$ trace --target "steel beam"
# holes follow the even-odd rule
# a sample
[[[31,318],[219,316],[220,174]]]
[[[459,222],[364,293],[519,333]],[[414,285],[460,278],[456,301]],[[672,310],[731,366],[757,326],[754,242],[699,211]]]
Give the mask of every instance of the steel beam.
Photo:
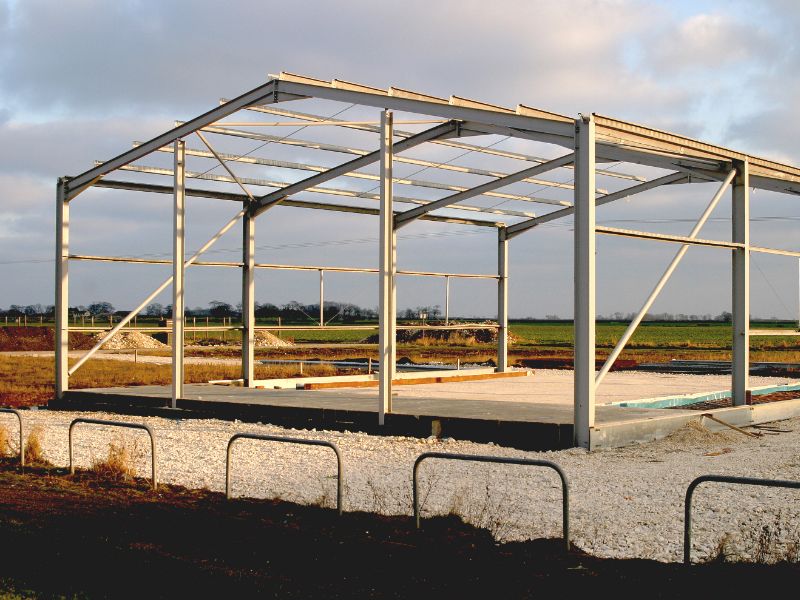
[[[526,178],[574,163],[574,153],[569,154],[518,172],[480,185],[412,209],[395,216],[395,225],[396,229],[432,211],[452,205],[467,199],[520,181]],[[569,205],[565,201],[562,205]]]
[[[595,338],[596,298],[595,237],[595,166],[596,161],[595,124],[592,115],[582,116],[575,121],[575,196],[574,200],[575,214],[574,241],[574,416],[573,421],[575,445],[588,449],[591,445],[591,434],[595,419]]]
[[[255,379],[254,372],[255,338],[255,256],[256,252],[255,237],[255,218],[249,210],[249,206],[245,205],[248,209],[243,218],[243,238],[242,247],[243,251],[242,264],[242,375],[244,387],[253,387]]]
[[[396,265],[397,234],[393,226],[394,217],[392,199],[393,192],[392,173],[393,140],[392,136],[393,124],[393,115],[391,111],[386,110],[381,113],[381,146],[379,151],[381,183],[380,191],[379,308],[379,425],[385,424],[385,414],[392,412],[392,382],[394,378],[396,366]]]
[[[255,214],[258,215],[292,194],[303,191],[325,182],[381,160],[383,153],[379,150],[354,159],[343,164],[312,176],[278,190],[257,198],[255,202]],[[459,124],[454,121],[449,121],[396,143],[392,149],[392,154],[401,152],[431,140],[455,134],[459,136]]]
[[[322,327],[325,325],[324,318],[324,270],[320,268],[319,273],[319,326]]]
[[[68,280],[69,252],[69,204],[67,200],[67,183],[66,178],[60,178],[57,183],[56,198],[56,206],[55,307],[55,395],[58,400],[62,400],[69,387],[68,347],[69,329],[69,284]]]
[[[487,110],[485,105],[479,106],[475,103],[457,102],[455,98],[451,103],[445,104],[416,100],[402,97],[371,93],[353,89],[339,88],[328,85],[320,85],[306,81],[302,82],[289,74],[282,74],[278,84],[281,91],[288,93],[368,106],[385,109],[429,115],[443,118],[477,122],[485,124],[517,129],[529,135],[539,134],[542,140],[551,143],[559,143],[567,147],[572,147],[572,129],[569,124],[555,120],[519,115],[512,111]]]
[[[242,177],[238,178],[210,173],[186,171],[187,178],[230,183],[244,183],[252,185],[277,188],[281,190],[286,187],[286,183],[267,180]],[[362,200],[372,200],[379,201],[379,194],[374,194],[370,192],[360,192],[350,188],[337,188],[322,186],[316,186],[301,191],[329,195],[340,196]],[[460,204],[452,208],[456,210],[528,218],[535,217],[535,213],[531,212],[500,209]],[[159,167],[140,165],[127,165],[120,169],[136,172],[167,176],[173,176],[172,170]],[[395,196],[394,201],[398,203],[405,203],[417,205],[427,205],[429,201],[409,197]],[[532,201],[562,206],[562,202],[554,200],[536,199]],[[283,205],[288,200],[284,199],[279,202]]]
[[[736,177],[733,181],[732,194],[732,241],[744,245],[732,251],[732,405],[737,406],[746,405],[746,393],[749,387],[750,315],[750,255],[749,251],[750,235],[750,202],[749,161],[736,162]]]
[[[596,226],[596,232],[600,234],[642,239],[646,239],[654,241],[713,247],[728,249],[741,249],[743,245],[736,242],[729,242],[725,241],[704,239],[690,236],[682,236],[627,229],[615,228],[603,226]]]
[[[227,161],[285,169],[307,171],[320,173],[328,171],[330,167],[318,165],[250,156],[243,156],[234,154],[218,153],[219,158]],[[401,185],[459,192],[470,189],[463,186],[416,179],[401,178],[395,177],[393,183]],[[489,191],[482,194],[487,196],[531,203],[543,203],[557,205],[570,205],[570,203],[534,197],[529,195],[513,194]],[[342,175],[343,177],[373,181],[379,181],[379,175],[354,171]],[[186,155],[204,158],[214,158],[214,154],[200,150],[186,148]],[[526,177],[526,181],[544,186],[544,181]],[[571,185],[563,184],[553,185],[553,187],[561,187],[565,189],[572,189]],[[172,153],[171,147],[163,147],[158,152]],[[494,176],[489,173],[481,170],[480,175]],[[428,162],[412,159],[413,163]],[[399,157],[395,156],[395,162],[401,162]],[[283,187],[288,184],[281,184],[273,187]],[[437,164],[429,162],[431,166]]]
[[[95,180],[158,149],[190,134],[195,131],[243,108],[256,103],[264,103],[274,99],[276,88],[275,82],[270,81],[265,84],[245,93],[225,104],[217,107],[144,143],[69,180],[67,187],[67,200],[84,186],[91,184]]]
[[[690,177],[683,173],[674,173],[661,177],[605,195],[597,199],[595,205],[600,206],[664,185],[688,182]],[[575,214],[574,207],[568,207],[518,223],[507,227],[507,238],[510,239],[538,225]]]
[[[184,265],[185,259],[185,140],[179,139],[174,142],[174,173],[173,248],[172,309],[172,365],[171,408],[177,408],[177,401],[183,397],[183,388],[185,379],[184,368],[184,342],[185,286],[184,281],[185,269]]]
[[[444,277],[445,281],[445,302],[444,306],[445,318],[445,325],[449,325],[450,299],[450,277],[451,276],[447,275]]]
[[[347,125],[345,121],[302,112],[295,111],[271,105],[272,106],[250,106],[247,110],[290,117],[309,122],[315,122],[326,121],[335,123],[347,128],[380,133],[380,128],[376,126],[362,125]],[[459,141],[449,140],[437,140],[430,143],[444,146],[448,146],[462,150],[513,159],[522,161],[543,163],[548,161],[548,159],[498,148],[487,148]],[[616,171],[598,170],[598,174],[602,174],[611,177],[632,180],[644,180],[640,176],[632,175]],[[528,181],[537,184],[572,189],[572,185],[560,183],[543,181]],[[396,129],[392,134],[397,137],[409,137],[415,133]],[[491,173],[485,173],[490,176],[500,177],[505,174]],[[395,157],[396,162],[405,162],[399,157]],[[447,164],[436,168],[448,168]],[[222,98],[221,103],[228,102]],[[566,167],[571,169],[571,164]]]
[[[619,340],[595,378],[595,385],[598,387],[613,365],[645,316],[670,278],[690,246],[690,243],[684,243],[674,257],[651,292],[642,307]],[[700,217],[686,240],[694,240],[715,209],[737,172],[731,171],[719,187],[706,209]]]
[[[505,228],[500,228],[498,232],[498,312],[497,350],[497,372],[506,372],[508,369],[508,267],[509,263],[508,258],[508,241]]]
[[[312,141],[278,136],[214,126],[203,128],[205,132],[284,145],[296,146],[318,150],[362,156],[370,153],[370,151],[350,146],[343,146]],[[400,156],[395,156],[393,161],[428,168],[435,170],[443,170],[495,178],[506,176],[508,172],[490,170],[460,165],[428,161],[416,158]],[[534,178],[526,178],[523,182],[541,186],[572,190],[574,186],[569,183],[551,181]],[[547,160],[536,157],[529,157],[531,161],[541,163]],[[622,179],[629,179],[642,180],[642,177],[626,176]],[[431,143],[445,143],[449,140],[432,140]],[[614,172],[597,171],[609,175]],[[469,145],[469,147],[481,149],[482,147]],[[524,160],[523,155],[519,155],[519,160]],[[167,146],[161,151],[169,151]],[[259,160],[270,160],[261,158]]]
[[[281,206],[357,214],[378,215],[380,209],[329,203],[290,199],[282,201]],[[165,194],[173,194],[173,186],[163,186],[154,184],[104,179],[97,182],[94,187],[113,189]],[[246,195],[219,191],[194,188],[186,188],[185,192],[187,196],[217,199],[241,203],[249,197]],[[428,215],[422,218],[429,221],[496,228],[503,225],[503,222],[488,221],[458,217],[449,217],[434,215]]]

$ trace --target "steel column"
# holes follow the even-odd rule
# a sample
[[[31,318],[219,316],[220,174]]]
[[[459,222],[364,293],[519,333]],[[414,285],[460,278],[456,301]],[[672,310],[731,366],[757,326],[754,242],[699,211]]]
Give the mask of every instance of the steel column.
[[[324,324],[324,270],[320,269],[319,272],[319,326],[323,328]]]
[[[55,321],[55,394],[57,399],[63,399],[64,392],[68,390],[68,344],[69,330],[68,283],[69,229],[69,204],[67,200],[66,183],[66,178],[60,178],[57,183],[56,220]]]
[[[737,248],[732,251],[732,402],[735,406],[746,404],[746,392],[749,386],[749,362],[750,288],[750,231],[749,162],[735,162],[737,174],[733,182],[732,193],[732,241],[743,244],[744,248]]]
[[[243,258],[242,281],[242,374],[244,387],[252,387],[254,382],[255,318],[255,232],[256,219],[252,212],[248,210],[243,219]]]
[[[448,274],[445,278],[445,302],[444,306],[445,318],[445,325],[449,325],[449,317],[450,295],[450,277]]]
[[[596,314],[595,299],[596,295],[595,282],[596,273],[595,254],[596,237],[595,232],[595,188],[595,124],[593,115],[581,115],[575,122],[575,185],[574,206],[575,210],[574,243],[574,444],[590,450],[591,434],[595,417],[595,320]]]
[[[392,139],[393,115],[391,111],[384,110],[381,114],[380,174],[381,178],[380,195],[380,228],[379,237],[380,241],[379,274],[379,424],[384,425],[385,414],[392,411],[392,381],[395,375],[396,347],[396,250],[397,235],[394,228],[392,168]]]
[[[173,267],[172,290],[172,390],[171,407],[176,409],[178,400],[183,396],[184,374],[184,322],[185,228],[185,142],[182,138],[174,142],[174,202],[173,225]]]
[[[506,228],[499,228],[498,233],[498,299],[497,318],[498,322],[497,339],[497,372],[505,372],[508,368],[508,239],[506,233]]]

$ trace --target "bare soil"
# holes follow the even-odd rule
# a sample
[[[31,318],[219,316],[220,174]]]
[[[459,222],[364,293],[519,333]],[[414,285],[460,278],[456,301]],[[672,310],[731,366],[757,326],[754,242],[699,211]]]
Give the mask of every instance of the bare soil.
[[[53,351],[55,342],[54,329],[50,327],[18,326],[11,326],[7,327],[0,327],[0,351]],[[94,344],[92,336],[78,332],[70,332],[69,337],[70,349],[90,349]]]
[[[365,513],[347,513],[339,518],[333,510],[276,501],[238,499],[227,502],[222,494],[163,485],[153,493],[145,480],[127,484],[101,479],[89,472],[70,477],[60,470],[40,468],[22,475],[7,461],[0,469],[0,536],[5,550],[0,566],[0,593],[25,597],[218,597],[343,598],[529,598],[610,592],[617,597],[640,597],[644,589],[651,598],[691,597],[708,586],[723,586],[732,597],[767,589],[792,589],[800,572],[798,564],[756,565],[713,563],[689,568],[652,561],[596,559],[578,550],[566,553],[560,540],[548,539],[498,545],[488,532],[469,526],[454,517],[426,520],[419,532],[408,517],[388,517]]]

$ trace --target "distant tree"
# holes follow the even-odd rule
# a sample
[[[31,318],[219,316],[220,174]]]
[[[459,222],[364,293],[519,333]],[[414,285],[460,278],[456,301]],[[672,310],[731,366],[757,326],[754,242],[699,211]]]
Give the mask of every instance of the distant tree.
[[[44,310],[41,304],[33,304],[25,307],[23,312],[28,316],[37,316],[43,314]]]
[[[210,308],[209,312],[210,316],[218,318],[231,316],[233,312],[233,307],[228,303],[217,301],[212,301],[208,303]]]
[[[12,304],[6,312],[6,315],[10,317],[19,317],[24,316],[25,312],[24,311],[25,307],[20,305]]]
[[[558,320],[560,319],[559,315],[555,314],[547,314],[545,317],[546,320]]]
[[[255,316],[258,318],[274,318],[280,315],[280,309],[276,305],[269,303],[256,303],[255,310]]]
[[[152,303],[147,306],[144,312],[145,316],[158,317],[163,316],[164,312],[164,308],[162,304],[158,303]]]
[[[718,315],[714,317],[714,320],[717,321],[724,322],[728,322],[728,323],[732,321],[732,315],[731,313],[727,311],[723,311]]]
[[[104,301],[94,302],[88,306],[88,311],[94,316],[100,316],[109,315],[114,313],[114,308],[112,304],[108,302]]]

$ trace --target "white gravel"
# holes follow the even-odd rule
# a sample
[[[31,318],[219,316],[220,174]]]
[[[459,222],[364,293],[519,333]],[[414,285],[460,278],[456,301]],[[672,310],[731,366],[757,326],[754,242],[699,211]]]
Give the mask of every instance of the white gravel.
[[[76,413],[39,410],[25,413],[26,432],[40,426],[46,457],[56,465],[67,465],[67,426],[76,416],[146,422],[157,432],[159,480],[191,487],[224,491],[225,444],[236,431],[308,437],[336,442],[342,452],[345,468],[345,510],[367,510],[390,514],[411,514],[411,469],[415,458],[424,451],[536,457],[554,461],[564,468],[571,483],[571,521],[573,541],[585,550],[602,557],[647,558],[677,562],[682,556],[683,500],[687,484],[697,476],[710,473],[800,480],[800,418],[776,424],[786,432],[753,439],[734,432],[713,434],[700,429],[685,429],[666,439],[644,445],[586,453],[578,449],[550,452],[528,452],[471,442],[374,436],[358,433],[289,430],[273,426],[214,420],[145,419],[100,413]],[[423,515],[457,512],[468,521],[489,528],[500,540],[560,536],[561,516],[560,486],[554,473],[545,469],[429,460],[420,468]],[[785,557],[797,552],[800,535],[800,505],[797,491],[704,483],[694,496],[694,558],[710,557],[722,545],[735,558],[751,560],[760,549]],[[329,449],[241,440],[234,448],[233,493],[255,497],[278,497],[303,503],[322,502],[330,507],[335,501],[335,462]],[[149,476],[149,444],[144,433],[82,424],[76,431],[76,461],[80,467],[105,456],[111,440],[135,445],[139,474]],[[13,421],[8,422],[9,431],[15,431]]]

